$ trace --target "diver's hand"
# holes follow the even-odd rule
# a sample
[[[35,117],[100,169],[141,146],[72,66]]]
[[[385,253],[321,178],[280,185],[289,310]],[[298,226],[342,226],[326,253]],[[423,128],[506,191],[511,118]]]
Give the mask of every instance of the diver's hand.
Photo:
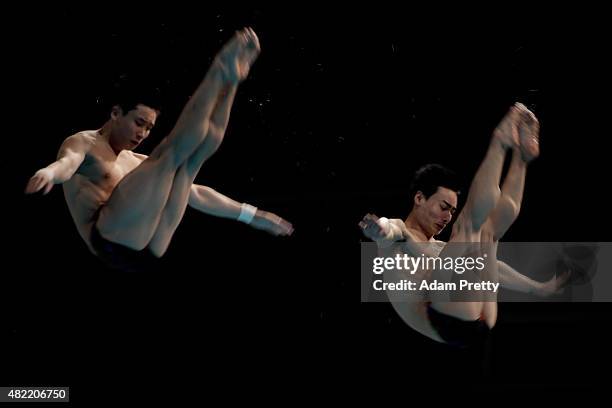
[[[257,210],[257,211],[250,225],[257,229],[263,230],[273,235],[280,236],[288,236],[292,234],[294,230],[292,224],[277,215],[267,211]]]
[[[25,189],[25,194],[32,194],[38,192],[42,190],[45,196],[52,188],[54,184],[54,174],[52,170],[47,168],[44,168],[37,171],[30,179]]]
[[[388,224],[385,224],[380,221],[380,218],[373,214],[366,214],[363,218],[358,224],[361,229],[363,234],[368,238],[375,241],[380,240],[386,237],[389,232],[389,228]]]
[[[534,293],[539,296],[544,297],[561,294],[564,290],[565,284],[568,280],[571,274],[570,269],[558,276],[556,275],[548,281],[540,283],[535,289]]]

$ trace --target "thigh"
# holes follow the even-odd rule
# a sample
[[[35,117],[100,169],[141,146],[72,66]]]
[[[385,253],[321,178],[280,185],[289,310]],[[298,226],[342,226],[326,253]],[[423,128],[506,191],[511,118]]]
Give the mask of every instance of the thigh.
[[[117,185],[106,204],[102,208],[96,225],[101,235],[108,240],[124,245],[137,250],[143,249],[151,238],[154,232],[162,212],[166,204],[175,174],[170,165],[162,160],[148,158],[131,172]]]

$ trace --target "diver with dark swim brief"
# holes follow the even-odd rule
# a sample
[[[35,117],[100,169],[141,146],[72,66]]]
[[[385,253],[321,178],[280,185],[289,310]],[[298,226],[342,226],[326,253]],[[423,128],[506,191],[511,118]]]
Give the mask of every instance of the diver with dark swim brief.
[[[567,278],[567,274],[544,283],[536,282],[522,275],[504,263],[496,260],[497,243],[517,218],[522,200],[527,164],[539,155],[539,123],[533,114],[524,105],[516,103],[510,110],[495,129],[488,151],[471,184],[465,206],[454,223],[449,243],[468,244],[478,243],[481,248],[487,247],[495,259],[485,269],[490,281],[512,289],[544,295],[555,293]],[[380,218],[369,213],[358,223],[364,235],[378,244],[379,254],[391,249],[394,242],[403,240],[402,250],[410,256],[419,257],[425,252],[430,257],[444,257],[450,246],[434,238],[452,221],[457,205],[459,188],[454,173],[440,165],[430,164],[418,169],[410,186],[411,210],[405,220]],[[388,291],[389,299],[404,321],[416,331],[434,340],[462,348],[480,344],[487,339],[497,319],[497,299],[479,299],[475,297],[466,301],[430,301],[427,293],[414,293],[412,299],[399,301]],[[506,154],[512,151],[512,161],[500,190],[499,184]]]
[[[147,270],[147,262],[164,255],[188,206],[210,215],[236,220],[278,236],[290,235],[294,229],[291,224],[277,215],[258,209],[250,204],[237,202],[208,187],[193,183],[204,162],[216,152],[223,140],[229,120],[230,112],[239,83],[245,79],[260,50],[259,41],[253,29],[245,28],[234,35],[216,56],[204,79],[188,101],[170,134],[157,145],[149,156],[132,152],[147,138],[159,115],[157,95],[143,89],[127,89],[113,101],[110,117],[100,129],[79,132],[65,139],[60,148],[55,162],[37,171],[29,180],[25,190],[26,194],[41,192],[46,195],[55,184],[63,184],[64,196],[77,230],[91,252],[100,257],[111,267],[126,270]]]

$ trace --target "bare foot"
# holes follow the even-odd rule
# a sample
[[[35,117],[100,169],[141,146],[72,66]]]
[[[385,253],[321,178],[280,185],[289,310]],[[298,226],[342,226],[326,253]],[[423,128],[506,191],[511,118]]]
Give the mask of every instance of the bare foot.
[[[522,106],[520,114],[521,118],[521,122],[519,126],[519,139],[521,155],[523,160],[528,163],[538,157],[540,152],[539,145],[539,123],[534,114],[525,107]]]
[[[234,84],[243,81],[248,75],[250,68],[259,54],[260,50],[259,41],[254,31],[249,27],[237,32],[234,36],[223,48],[216,57],[215,63],[221,67],[223,74],[224,80]]]
[[[493,132],[494,138],[499,141],[504,149],[519,147],[519,135],[518,128],[522,104],[517,103],[512,106]]]

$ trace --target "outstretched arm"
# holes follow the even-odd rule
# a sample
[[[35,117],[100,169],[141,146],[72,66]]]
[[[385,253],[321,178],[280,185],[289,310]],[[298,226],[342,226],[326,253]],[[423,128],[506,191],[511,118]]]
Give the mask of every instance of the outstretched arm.
[[[48,166],[37,171],[30,179],[26,187],[25,192],[27,195],[42,190],[45,195],[51,190],[54,184],[60,184],[70,179],[78,169],[83,161],[94,142],[94,138],[90,136],[82,134],[77,134],[67,138],[63,143],[59,150],[57,160]]]
[[[405,250],[414,256],[418,256],[423,255],[431,257],[437,257],[439,252],[432,247],[432,242],[424,242],[417,239],[414,234],[404,227],[403,222],[396,220],[390,220],[384,217],[380,218],[373,214],[366,214],[358,224],[361,229],[364,236],[376,242],[379,249],[383,251],[387,256],[389,251],[394,243],[401,240],[405,246]]]
[[[251,225],[252,227],[266,231],[274,235],[290,235],[293,231],[292,225],[288,222],[275,214],[265,211],[260,210],[246,204],[242,204],[220,193],[209,187],[195,184],[191,188],[189,199],[189,206],[197,210],[213,216],[243,221]]]
[[[568,271],[559,276],[554,277],[548,281],[544,282],[538,282],[520,273],[504,262],[498,260],[498,264],[499,282],[502,287],[524,293],[531,293],[540,296],[548,296],[560,293],[565,283],[571,274]]]

